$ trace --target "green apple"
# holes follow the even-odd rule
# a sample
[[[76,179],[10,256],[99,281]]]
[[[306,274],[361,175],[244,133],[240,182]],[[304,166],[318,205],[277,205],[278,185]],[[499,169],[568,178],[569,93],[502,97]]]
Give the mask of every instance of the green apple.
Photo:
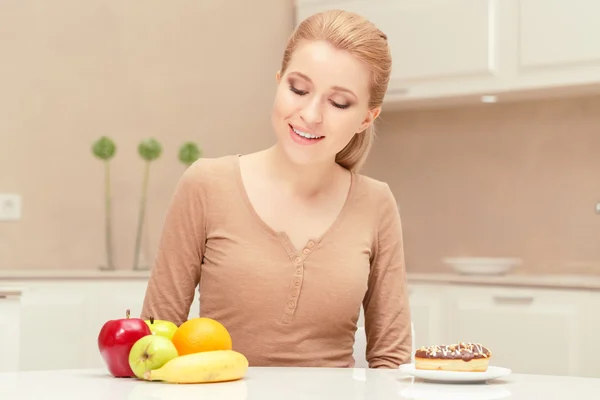
[[[170,339],[163,336],[151,334],[143,337],[137,340],[132,347],[129,354],[129,364],[136,377],[143,379],[145,372],[160,368],[169,361],[179,356],[178,355],[177,349]]]
[[[162,320],[155,320],[151,316],[150,319],[145,321],[148,326],[153,334],[163,336],[171,340],[175,332],[178,328],[177,325],[170,321]]]

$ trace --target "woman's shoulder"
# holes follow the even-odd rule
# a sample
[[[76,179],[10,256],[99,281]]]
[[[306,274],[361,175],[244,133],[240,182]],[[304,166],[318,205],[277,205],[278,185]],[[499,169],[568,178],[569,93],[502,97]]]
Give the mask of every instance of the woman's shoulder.
[[[181,178],[182,184],[194,186],[198,188],[204,187],[219,183],[235,177],[235,164],[237,155],[226,155],[209,158],[200,158],[197,160],[186,169]]]
[[[384,181],[367,175],[355,173],[356,190],[361,194],[361,198],[378,205],[382,203],[396,203],[395,197],[388,183]]]

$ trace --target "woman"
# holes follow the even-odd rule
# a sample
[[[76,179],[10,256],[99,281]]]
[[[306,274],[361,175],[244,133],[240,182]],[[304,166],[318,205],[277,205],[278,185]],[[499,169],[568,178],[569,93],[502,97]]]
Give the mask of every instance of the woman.
[[[275,146],[256,153],[199,160],[184,173],[169,207],[155,265],[150,278],[141,317],[171,320],[178,325],[186,320],[198,284],[202,315],[220,321],[231,333],[234,349],[244,354],[252,366],[295,366],[352,367],[354,338],[361,304],[364,308],[367,343],[366,357],[371,368],[393,368],[410,361],[411,349],[410,311],[406,283],[401,225],[395,199],[387,184],[358,174],[374,139],[373,123],[378,116],[390,75],[391,61],[386,36],[368,21],[357,15],[341,11],[330,11],[314,15],[303,22],[290,38],[277,79],[278,84],[272,114],[272,125],[277,138]]]

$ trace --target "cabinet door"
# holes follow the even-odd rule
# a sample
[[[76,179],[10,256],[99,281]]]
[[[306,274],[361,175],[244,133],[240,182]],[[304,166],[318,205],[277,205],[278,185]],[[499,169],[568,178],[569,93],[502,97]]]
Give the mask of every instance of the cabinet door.
[[[124,318],[129,308],[132,317],[138,317],[141,311],[146,285],[146,280],[99,280],[38,281],[22,283],[27,287],[21,299],[20,311],[20,348],[19,357],[21,370],[46,370],[92,368],[104,368],[104,363],[100,355],[97,343],[97,337],[104,323],[109,320]]]
[[[195,290],[195,294],[194,299],[190,306],[188,317],[188,319],[198,318],[200,315],[200,305],[199,298],[198,285]]]
[[[83,368],[86,351],[86,297],[92,293],[86,293],[86,289],[73,290],[73,286],[51,282],[45,285],[31,285],[23,295],[21,305],[20,370],[49,370],[79,368]]]
[[[507,367],[518,373],[569,375],[582,375],[581,356],[586,349],[582,348],[581,332],[584,327],[590,295],[586,292],[576,292],[545,290],[538,289],[534,290],[510,288],[491,288],[454,287],[452,293],[448,298],[449,333],[453,342],[478,342],[489,348],[493,354],[491,364]]]
[[[338,8],[358,13],[369,19],[387,34],[393,60],[393,70],[387,98],[421,99],[489,92],[500,88],[502,83],[496,76],[496,71],[504,61],[505,47],[510,48],[511,43],[506,42],[511,33],[500,22],[505,16],[498,2],[465,0],[399,0],[395,1],[351,0],[303,2],[298,7],[297,22],[316,12],[332,8]]]
[[[594,291],[590,293],[591,299],[588,304],[586,316],[581,333],[581,347],[583,350],[581,362],[579,371],[581,376],[588,377],[600,378],[600,368],[598,368],[598,361],[600,358],[600,346],[598,346],[598,336],[600,332],[600,291]]]
[[[20,293],[19,291],[0,288],[0,373],[17,371],[19,368],[20,316]]]
[[[447,333],[444,307],[445,291],[446,286],[425,285],[413,284],[409,285],[411,315],[414,327],[414,349],[424,346],[444,343],[447,339]]]
[[[85,306],[86,313],[85,322],[82,326],[82,344],[81,353],[84,357],[79,364],[89,368],[103,368],[105,364],[99,352],[97,338],[102,327],[108,320],[125,318],[127,309],[129,309],[131,317],[138,318],[141,314],[147,282],[141,280],[137,281],[98,282],[90,286]],[[71,291],[77,289],[72,286]]]
[[[590,83],[600,83],[600,2],[591,0],[519,0],[518,13],[513,19],[518,22],[518,38],[519,42],[517,66],[520,86],[550,86]]]

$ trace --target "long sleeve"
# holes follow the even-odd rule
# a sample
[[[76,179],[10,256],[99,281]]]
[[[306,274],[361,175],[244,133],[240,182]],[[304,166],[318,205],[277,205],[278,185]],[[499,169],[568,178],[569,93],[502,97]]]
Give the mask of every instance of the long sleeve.
[[[202,260],[205,246],[205,199],[203,195],[201,161],[197,161],[185,171],[176,188],[167,211],[155,261],[147,287],[142,310],[142,318],[147,319],[151,316],[157,319],[169,320],[179,326],[187,320],[191,304],[194,299],[195,290],[200,281]]]
[[[404,256],[403,236],[400,217],[397,205],[389,186],[385,183],[382,198],[379,222],[374,243],[368,287],[363,303],[365,318],[365,329],[367,340],[366,356],[370,368],[398,368],[399,364],[410,363],[412,350],[411,319]]]

